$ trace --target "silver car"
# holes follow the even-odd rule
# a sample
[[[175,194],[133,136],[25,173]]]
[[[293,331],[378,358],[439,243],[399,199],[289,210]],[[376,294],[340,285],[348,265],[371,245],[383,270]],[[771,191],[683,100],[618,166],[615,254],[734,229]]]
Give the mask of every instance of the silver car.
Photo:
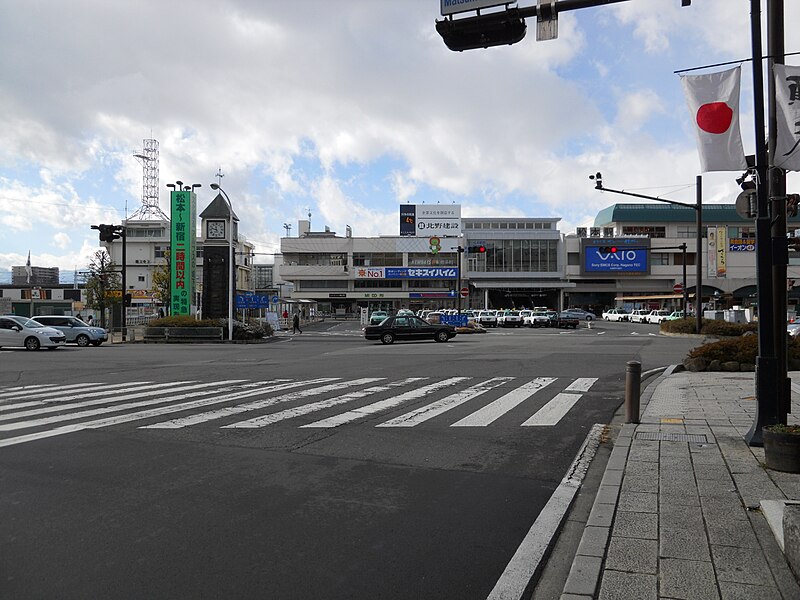
[[[0,316],[0,347],[7,346],[25,347],[26,350],[38,350],[43,347],[53,349],[65,345],[66,338],[60,331],[47,327],[32,319],[13,315]]]
[[[108,334],[106,330],[102,328],[89,325],[75,317],[67,316],[44,315],[34,317],[35,320],[42,324],[60,331],[66,336],[67,343],[75,343],[79,346],[86,347],[91,344],[95,346],[99,346],[108,340]]]

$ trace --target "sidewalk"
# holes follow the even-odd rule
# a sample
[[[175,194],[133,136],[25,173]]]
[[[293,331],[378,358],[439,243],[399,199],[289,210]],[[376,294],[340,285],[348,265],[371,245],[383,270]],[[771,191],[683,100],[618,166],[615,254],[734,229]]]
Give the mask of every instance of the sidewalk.
[[[642,393],[642,424],[621,426],[560,599],[564,600],[733,599],[800,599],[800,591],[770,524],[782,535],[780,517],[784,500],[800,500],[800,474],[790,474],[764,469],[764,449],[748,447],[743,438],[755,420],[754,373],[673,372],[671,367]],[[793,400],[789,423],[797,423],[800,409],[797,384],[793,384]],[[789,375],[800,382],[800,371]]]

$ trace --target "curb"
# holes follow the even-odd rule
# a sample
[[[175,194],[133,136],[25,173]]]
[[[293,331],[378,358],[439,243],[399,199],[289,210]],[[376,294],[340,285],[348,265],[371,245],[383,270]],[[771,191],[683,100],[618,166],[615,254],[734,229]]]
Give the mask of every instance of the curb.
[[[575,556],[566,582],[562,591],[561,600],[589,600],[594,598],[600,582],[604,560],[608,545],[630,447],[637,425],[633,423],[624,423],[616,439]],[[682,370],[681,364],[649,370],[641,375],[643,380],[660,371],[664,372],[648,385],[640,397],[640,410],[643,412],[653,395],[658,385],[667,377],[677,370]]]

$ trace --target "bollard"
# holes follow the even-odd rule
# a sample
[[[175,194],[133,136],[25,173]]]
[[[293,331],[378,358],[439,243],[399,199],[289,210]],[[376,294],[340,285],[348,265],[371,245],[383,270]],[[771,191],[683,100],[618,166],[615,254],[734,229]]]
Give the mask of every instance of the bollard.
[[[625,399],[624,400],[625,407],[626,423],[634,423],[638,424],[640,421],[640,398],[641,376],[641,363],[637,361],[628,361],[626,367]]]

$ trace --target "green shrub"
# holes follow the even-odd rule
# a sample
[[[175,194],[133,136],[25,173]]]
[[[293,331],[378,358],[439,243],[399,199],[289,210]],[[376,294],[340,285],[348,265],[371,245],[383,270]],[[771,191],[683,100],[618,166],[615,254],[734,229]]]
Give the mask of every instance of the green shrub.
[[[755,364],[758,353],[758,336],[752,335],[722,340],[697,347],[689,352],[689,358],[703,358],[709,362],[717,359],[722,362],[731,361],[736,361],[740,363]],[[788,349],[788,359],[793,360],[800,360],[800,338],[790,338]]]
[[[721,336],[740,336],[744,333],[750,331],[757,331],[758,327],[757,323],[748,323],[744,324],[732,323],[720,320],[705,319],[701,318],[701,334]],[[691,317],[687,318],[667,321],[662,321],[660,325],[661,331],[672,333],[692,334],[696,332],[696,319]]]
[[[148,326],[153,327],[220,327],[220,321],[216,319],[206,319],[198,320],[190,316],[180,315],[178,316],[169,316],[153,320],[148,323]]]

